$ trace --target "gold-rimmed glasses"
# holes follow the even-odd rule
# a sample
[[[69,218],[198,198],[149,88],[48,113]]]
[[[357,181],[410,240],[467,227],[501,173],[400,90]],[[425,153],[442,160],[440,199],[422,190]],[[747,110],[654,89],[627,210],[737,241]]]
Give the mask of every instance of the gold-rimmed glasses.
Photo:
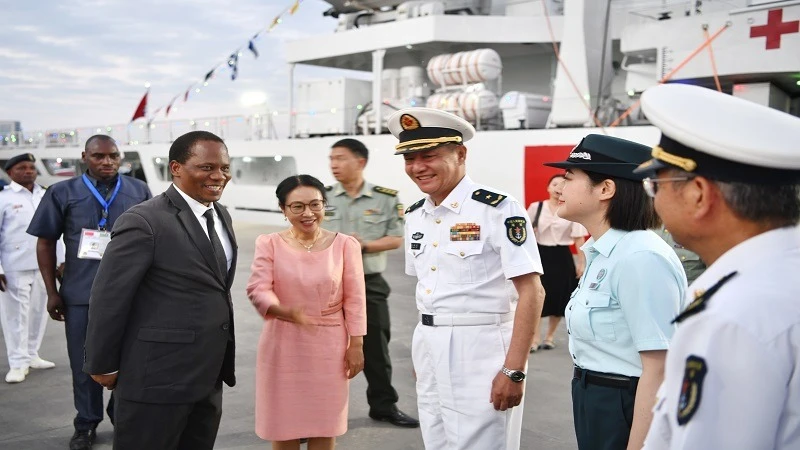
[[[287,206],[290,211],[294,214],[302,214],[307,207],[313,212],[319,212],[323,210],[325,206],[325,202],[321,200],[315,200],[308,203],[296,202],[291,203]]]
[[[694,176],[687,176],[683,177],[661,178],[655,178],[647,177],[642,180],[644,190],[649,197],[655,198],[658,188],[658,183],[673,182],[688,181],[694,178]]]

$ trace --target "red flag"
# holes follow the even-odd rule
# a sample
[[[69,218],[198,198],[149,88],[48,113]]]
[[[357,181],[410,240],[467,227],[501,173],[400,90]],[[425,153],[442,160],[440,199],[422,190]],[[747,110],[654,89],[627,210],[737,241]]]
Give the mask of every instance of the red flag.
[[[167,107],[165,113],[165,117],[168,117],[169,114],[172,106],[175,101],[177,98],[177,96],[173,98],[170,103]]]
[[[142,98],[130,122],[132,122],[139,118],[145,117],[145,113],[147,105],[147,101],[149,92],[149,88]]]
[[[191,90],[193,86],[190,86],[186,91],[184,95],[184,102],[188,101],[188,97]]]

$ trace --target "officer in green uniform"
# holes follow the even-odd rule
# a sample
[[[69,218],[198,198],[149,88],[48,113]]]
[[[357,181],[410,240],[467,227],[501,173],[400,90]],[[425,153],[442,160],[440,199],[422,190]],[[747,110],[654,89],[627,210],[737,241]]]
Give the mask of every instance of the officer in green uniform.
[[[387,267],[387,251],[401,247],[403,239],[403,206],[398,202],[397,191],[368,183],[362,177],[368,158],[368,151],[362,142],[354,139],[343,139],[333,144],[330,155],[331,170],[338,183],[328,187],[328,207],[325,214],[327,229],[354,236],[361,244],[365,277],[367,304],[367,334],[364,339],[365,374],[368,383],[367,394],[371,419],[392,423],[397,426],[415,428],[420,423],[397,408],[398,395],[391,383],[392,367],[388,349],[390,338],[390,320],[387,300],[390,293],[390,287],[381,274]]]
[[[680,260],[686,274],[688,285],[690,285],[705,271],[706,266],[697,254],[692,252],[675,242],[670,232],[666,228],[664,224],[658,229],[654,230],[675,252]]]

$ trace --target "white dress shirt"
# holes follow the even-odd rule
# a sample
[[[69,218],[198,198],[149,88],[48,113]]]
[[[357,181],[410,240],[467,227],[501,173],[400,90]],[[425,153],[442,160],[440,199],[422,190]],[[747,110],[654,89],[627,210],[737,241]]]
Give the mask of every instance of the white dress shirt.
[[[549,201],[545,201],[532,203],[527,210],[531,220],[535,220],[536,212],[540,203],[544,203],[543,204],[537,227],[534,231],[536,235],[536,240],[539,245],[546,246],[568,246],[573,244],[575,239],[585,237],[590,233],[579,223],[569,221],[558,216],[555,211],[551,211]]]
[[[37,237],[30,235],[26,231],[36,210],[46,190],[36,183],[32,192],[15,182],[11,182],[0,194],[0,274],[10,271],[38,270],[38,266],[36,254]],[[57,264],[63,263],[65,259],[65,251],[63,243],[59,238],[57,242]]]
[[[406,260],[405,269],[407,274],[418,278],[416,293],[417,307],[421,313],[482,313],[503,314],[515,310],[518,295],[510,279],[525,274],[543,272],[535,237],[525,211],[514,198],[503,195],[504,200],[495,207],[471,199],[474,192],[480,189],[497,192],[473,182],[466,175],[441,204],[436,207],[428,197],[422,206],[406,216],[405,233]],[[524,243],[514,244],[507,235],[508,231],[504,222],[509,219],[524,219]],[[474,233],[474,240],[461,240],[457,235]]]
[[[221,242],[225,252],[227,269],[230,270],[233,254],[233,250],[231,242],[228,235],[224,230],[226,229],[218,213],[214,207],[204,205],[186,194],[179,188],[173,184],[178,193],[183,197],[192,210],[206,236],[208,236],[208,230],[206,218],[202,215],[210,208],[213,212],[213,218],[216,232]]]
[[[795,226],[765,232],[741,243],[724,253],[690,287],[690,296],[708,290],[729,274],[737,273],[708,298],[703,309],[680,322],[667,354],[664,380],[658,392],[653,417],[644,448],[650,450],[707,449],[743,450],[766,449],[788,450],[800,448],[800,286],[800,232]]]

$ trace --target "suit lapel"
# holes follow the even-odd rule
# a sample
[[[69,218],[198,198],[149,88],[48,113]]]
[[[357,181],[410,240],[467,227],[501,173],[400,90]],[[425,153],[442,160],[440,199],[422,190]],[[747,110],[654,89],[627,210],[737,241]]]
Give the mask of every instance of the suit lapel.
[[[166,194],[174,205],[179,209],[178,217],[187,233],[199,250],[206,263],[211,269],[219,281],[226,286],[226,280],[222,277],[215,258],[213,248],[209,238],[204,232],[192,210],[189,206],[173,186],[171,186],[167,189]]]
[[[215,208],[223,223],[226,232],[231,244],[232,256],[231,264],[226,277],[226,287],[230,290],[232,284],[236,268],[238,253],[238,247],[233,230],[231,217],[225,208],[215,203],[214,204]]]

